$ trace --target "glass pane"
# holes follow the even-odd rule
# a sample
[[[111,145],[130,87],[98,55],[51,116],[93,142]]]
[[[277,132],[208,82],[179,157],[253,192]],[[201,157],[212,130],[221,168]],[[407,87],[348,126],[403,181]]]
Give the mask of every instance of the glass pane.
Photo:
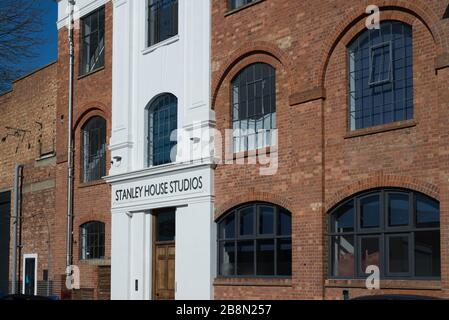
[[[274,251],[275,247],[274,244],[274,240],[257,240],[257,275],[274,275]]]
[[[416,197],[417,216],[416,219],[417,227],[439,227],[440,223],[439,203],[427,197],[418,194]]]
[[[277,275],[282,276],[290,276],[292,273],[292,240],[290,239],[279,239],[277,242]]]
[[[409,196],[406,194],[389,194],[388,199],[389,197],[389,226],[405,226],[409,224],[409,209],[410,211],[409,202]]]
[[[408,273],[410,269],[409,268],[409,236],[390,236],[389,239],[389,253],[388,257],[389,261],[389,273]]]
[[[220,223],[220,238],[222,239],[226,239],[235,238],[235,215],[234,213],[229,215]]]
[[[259,234],[274,234],[274,217],[275,207],[262,206],[260,207],[259,208]]]
[[[351,200],[345,204],[339,207],[333,214],[332,221],[333,219],[332,232],[336,232],[340,233],[345,232],[350,232],[354,231],[354,201]]]
[[[254,245],[254,241],[242,241],[237,243],[237,275],[254,275],[254,256],[255,250]]]
[[[156,223],[156,241],[175,241],[175,216],[176,210],[174,209],[172,210],[158,213],[156,217],[157,222]]]
[[[441,269],[440,254],[440,231],[425,231],[421,232],[415,232],[415,275],[419,277],[439,277],[441,274],[440,267]]]
[[[380,225],[380,202],[379,195],[374,195],[360,200],[360,224],[362,228],[378,228]]]
[[[340,277],[354,277],[354,236],[338,236],[336,237],[332,237],[332,272],[333,276]]]
[[[235,242],[222,242],[220,245],[220,274],[224,276],[234,275],[235,273]]]
[[[239,215],[240,230],[239,234],[242,236],[253,235],[254,233],[254,206],[252,206],[247,208],[240,210]]]
[[[291,222],[291,214],[287,211],[281,208],[279,209],[278,226],[278,235],[286,236],[290,236],[292,227]]]
[[[379,238],[369,237],[365,238],[362,238],[361,241],[360,255],[361,259],[361,272],[365,274],[367,267],[373,265],[379,267],[380,265],[380,247]]]

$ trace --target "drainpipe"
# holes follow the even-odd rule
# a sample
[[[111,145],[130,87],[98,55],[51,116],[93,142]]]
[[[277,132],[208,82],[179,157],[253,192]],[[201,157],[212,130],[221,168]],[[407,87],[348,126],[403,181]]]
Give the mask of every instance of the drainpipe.
[[[15,168],[14,181],[14,200],[13,223],[13,249],[12,258],[13,262],[12,271],[12,294],[17,294],[17,251],[18,247],[17,243],[18,233],[18,222],[19,224],[18,218],[20,198],[20,182],[22,177],[22,173],[23,165],[17,164]]]
[[[69,0],[69,26],[68,30],[69,50],[69,76],[68,99],[68,138],[67,160],[68,164],[67,169],[67,226],[66,253],[67,253],[66,262],[66,272],[67,276],[70,276],[70,267],[72,264],[72,242],[73,238],[72,229],[73,212],[72,214],[73,204],[73,141],[73,100],[73,81],[74,59],[74,51],[73,30],[74,28],[73,13],[75,2],[74,0]]]

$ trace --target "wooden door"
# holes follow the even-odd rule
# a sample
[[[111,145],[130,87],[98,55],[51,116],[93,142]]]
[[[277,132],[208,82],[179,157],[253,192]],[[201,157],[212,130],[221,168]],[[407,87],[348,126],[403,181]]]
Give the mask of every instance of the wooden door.
[[[170,244],[155,244],[155,280],[154,287],[155,291],[154,298],[156,300],[173,300],[175,297],[175,244],[174,243]]]
[[[175,299],[175,221],[176,209],[163,209],[154,212],[154,226],[153,253],[153,300],[171,300]]]

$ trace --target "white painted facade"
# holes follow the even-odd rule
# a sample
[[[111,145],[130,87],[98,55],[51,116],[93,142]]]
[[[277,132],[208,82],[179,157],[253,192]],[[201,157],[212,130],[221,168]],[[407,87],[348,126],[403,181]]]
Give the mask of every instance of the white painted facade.
[[[116,299],[148,300],[153,298],[153,258],[152,254],[153,242],[152,209],[176,207],[175,299],[213,299],[212,282],[215,276],[215,256],[216,240],[213,216],[213,166],[208,147],[198,148],[209,134],[214,122],[214,114],[210,106],[210,0],[179,0],[178,35],[150,47],[146,47],[147,27],[147,0],[113,0],[113,57],[112,134],[110,145],[113,162],[109,175],[106,179],[112,186],[112,207],[111,298]],[[163,93],[170,93],[178,98],[178,130],[185,131],[182,141],[178,140],[179,151],[175,163],[147,168],[147,114],[146,108],[153,99]],[[180,193],[175,190],[164,195],[144,194],[143,189],[152,185],[166,184],[201,177],[201,187]],[[117,198],[118,190],[139,190],[140,194],[134,197]]]

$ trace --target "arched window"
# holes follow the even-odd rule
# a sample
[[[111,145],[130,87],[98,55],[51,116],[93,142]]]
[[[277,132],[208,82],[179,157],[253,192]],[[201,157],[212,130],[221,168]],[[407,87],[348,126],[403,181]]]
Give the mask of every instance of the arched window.
[[[148,112],[148,166],[155,166],[170,163],[176,159],[172,159],[171,154],[174,147],[176,147],[176,141],[171,141],[171,136],[174,131],[177,130],[177,98],[171,94],[163,94],[156,98],[149,107]]]
[[[329,218],[330,268],[331,276],[337,278],[367,278],[366,270],[368,266],[373,265],[379,267],[381,278],[440,278],[440,222],[439,203],[423,194],[407,190],[397,189],[381,189],[365,192],[345,201],[330,212]]]
[[[104,258],[105,254],[105,224],[102,222],[96,221],[92,221],[84,224],[80,226],[80,260],[100,259]]]
[[[106,122],[102,117],[96,116],[88,120],[88,121],[82,128],[82,154],[83,182],[89,182],[99,180],[106,175]]]
[[[231,86],[233,130],[234,130],[233,139],[234,152],[239,152],[248,150],[252,150],[272,145],[272,130],[276,128],[276,96],[275,69],[270,65],[263,63],[255,63],[242,70],[233,80]]]
[[[349,119],[351,131],[413,118],[413,43],[411,26],[397,21],[385,21],[380,24],[380,29],[367,30],[356,37],[349,46],[349,81],[350,93],[349,97],[350,111]]]
[[[228,276],[291,276],[292,270],[291,213],[278,206],[266,203],[252,203],[243,205],[226,214],[218,223],[219,276]]]

